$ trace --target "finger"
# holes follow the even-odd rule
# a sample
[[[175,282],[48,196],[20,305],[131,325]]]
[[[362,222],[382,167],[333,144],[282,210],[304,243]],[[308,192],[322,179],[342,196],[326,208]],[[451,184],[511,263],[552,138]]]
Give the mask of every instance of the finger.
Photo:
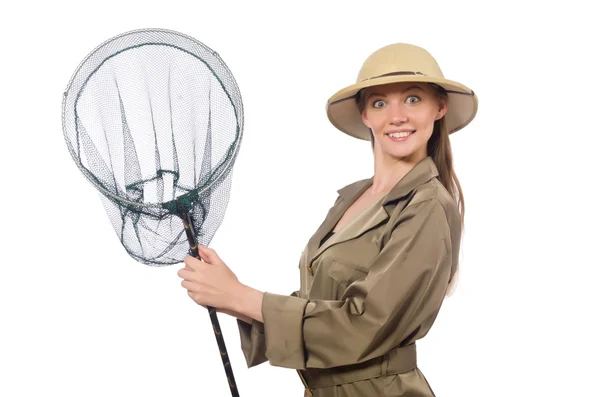
[[[177,275],[181,278],[189,281],[196,280],[197,280],[200,275],[192,270],[180,269],[177,273]]]
[[[198,259],[189,255],[184,258],[184,263],[186,264],[186,268],[189,268],[193,270],[197,270],[201,265],[201,261]]]
[[[196,300],[196,293],[192,291],[189,291],[188,289],[187,293],[190,298],[195,302]]]
[[[198,245],[198,252],[200,257],[203,261],[207,263],[211,263],[212,261],[212,257],[209,251],[208,252],[208,248],[201,245]]]
[[[188,296],[196,303],[206,309],[208,309],[207,305],[203,303],[199,303],[203,301],[199,300],[201,299],[201,295],[198,294],[198,293],[190,291],[188,291]]]
[[[198,247],[199,249],[199,253],[202,259],[206,262],[211,264],[215,264],[219,263],[222,264],[223,262],[216,252],[212,249],[199,245]]]
[[[191,282],[198,284],[202,284],[205,280],[206,279],[202,273],[203,272],[195,271],[190,271],[183,269],[181,269],[178,273],[183,280]]]
[[[182,287],[188,290],[188,294],[191,293],[198,292],[202,290],[201,286],[199,284],[195,283],[185,280],[184,279],[181,283]]]

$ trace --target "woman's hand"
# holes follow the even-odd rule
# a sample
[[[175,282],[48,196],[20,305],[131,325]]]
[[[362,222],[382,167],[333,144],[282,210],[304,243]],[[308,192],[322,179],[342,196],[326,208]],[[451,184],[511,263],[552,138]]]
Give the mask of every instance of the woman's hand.
[[[263,322],[261,309],[262,305],[263,293],[240,283],[235,275],[213,250],[202,246],[198,246],[198,251],[202,261],[188,255],[184,260],[187,265],[176,274],[183,279],[181,285],[188,290],[188,295],[198,304],[204,307],[211,306],[219,311],[236,317],[251,324],[252,319]]]
[[[188,294],[196,303],[205,307],[210,306],[220,309],[220,311],[234,311],[236,297],[240,292],[242,285],[238,280],[236,276],[220,258],[214,250],[202,246],[198,246],[198,251],[200,256],[204,262],[191,256],[186,256],[184,260],[186,266],[178,271],[177,275],[183,279],[181,285],[188,290]]]

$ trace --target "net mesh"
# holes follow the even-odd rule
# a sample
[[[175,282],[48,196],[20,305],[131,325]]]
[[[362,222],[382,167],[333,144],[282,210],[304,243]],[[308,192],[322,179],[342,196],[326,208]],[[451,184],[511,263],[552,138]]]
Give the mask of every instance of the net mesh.
[[[69,151],[83,174],[102,194],[103,203],[121,243],[133,258],[144,264],[159,266],[181,262],[189,249],[182,222],[177,213],[177,202],[190,212],[195,234],[199,244],[208,245],[222,221],[228,201],[231,184],[231,171],[240,146],[243,128],[243,107],[239,89],[229,69],[217,54],[197,40],[177,32],[160,29],[145,29],[122,34],[101,44],[84,59],[72,77],[63,98],[63,130]]]

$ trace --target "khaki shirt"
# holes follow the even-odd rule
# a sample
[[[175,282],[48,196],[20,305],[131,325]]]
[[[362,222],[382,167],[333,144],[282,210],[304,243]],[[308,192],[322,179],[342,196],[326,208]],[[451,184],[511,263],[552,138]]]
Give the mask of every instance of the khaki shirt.
[[[434,396],[423,375],[417,367],[415,341],[427,335],[440,309],[451,277],[457,269],[461,228],[460,215],[456,203],[437,178],[438,172],[432,159],[428,156],[402,178],[392,190],[319,246],[320,241],[337,223],[348,208],[372,183],[372,178],[356,182],[339,190],[339,196],[320,227],[310,239],[300,258],[300,289],[290,296],[265,293],[262,306],[263,323],[255,321],[250,325],[238,319],[242,348],[249,367],[268,361],[273,365],[297,369],[303,382],[308,385],[305,395],[322,396]]]

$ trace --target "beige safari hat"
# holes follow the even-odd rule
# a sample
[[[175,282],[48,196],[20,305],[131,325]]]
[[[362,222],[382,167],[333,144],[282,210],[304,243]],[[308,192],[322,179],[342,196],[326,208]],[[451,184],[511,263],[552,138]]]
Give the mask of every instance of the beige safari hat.
[[[414,45],[403,43],[395,43],[377,50],[366,59],[358,75],[356,83],[340,90],[329,99],[326,106],[327,115],[332,124],[341,131],[359,139],[370,140],[369,129],[363,124],[356,100],[357,93],[361,90],[368,87],[400,82],[417,82],[438,84],[448,92],[448,110],[445,116],[446,124],[449,133],[456,132],[470,123],[476,115],[478,106],[478,99],[473,91],[460,83],[449,80],[445,78],[435,59],[424,49]]]

